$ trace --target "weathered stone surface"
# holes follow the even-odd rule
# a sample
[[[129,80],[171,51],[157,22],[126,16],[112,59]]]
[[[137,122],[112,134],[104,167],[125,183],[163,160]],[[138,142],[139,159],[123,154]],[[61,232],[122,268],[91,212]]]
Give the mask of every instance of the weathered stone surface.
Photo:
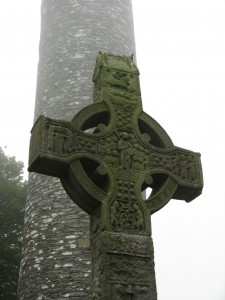
[[[83,109],[70,121],[55,120],[41,116],[37,121],[32,131],[29,166],[28,170],[59,177],[65,189],[73,201],[91,216],[92,284],[92,299],[106,300],[111,299],[148,299],[157,300],[154,267],[154,254],[151,236],[150,215],[164,206],[172,198],[191,201],[201,193],[203,184],[200,158],[200,154],[174,146],[170,138],[160,125],[142,111],[142,107],[139,80],[139,71],[130,57],[102,53],[98,54],[93,80],[95,84],[94,97],[95,103]],[[147,186],[152,187],[152,192],[148,199],[142,200],[142,190]]]
[[[42,17],[41,26],[40,53],[38,69],[37,88],[34,121],[42,114],[50,118],[71,119],[79,110],[92,102],[93,84],[91,80],[97,54],[100,50],[129,55],[135,52],[135,48],[131,0],[116,0],[112,1],[100,0],[43,0],[41,12]],[[89,240],[89,217],[70,200],[62,188],[59,180],[48,176],[31,173],[29,177],[29,186],[26,213],[23,257],[20,275],[19,298],[28,300],[35,299],[89,299],[90,293],[90,267],[91,259],[88,244],[83,240]]]

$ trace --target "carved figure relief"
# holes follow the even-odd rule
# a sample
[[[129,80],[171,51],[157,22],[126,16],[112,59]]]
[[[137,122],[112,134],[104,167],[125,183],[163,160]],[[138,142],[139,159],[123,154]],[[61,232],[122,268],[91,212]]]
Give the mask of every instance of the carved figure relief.
[[[66,154],[71,146],[72,147],[73,147],[72,138],[71,132],[67,128],[58,126],[52,126],[51,128],[50,126],[49,148],[48,150],[54,153],[59,155]]]
[[[131,168],[132,156],[133,152],[133,148],[131,143],[129,139],[130,138],[128,133],[126,132],[122,132],[120,135],[120,139],[118,143],[118,149],[120,153],[120,163],[121,167],[126,168],[124,169],[129,169]]]
[[[140,285],[134,285],[136,284],[130,285],[122,284],[118,283],[113,286],[113,290],[116,291],[116,292],[112,294],[112,300],[150,300],[149,295],[150,293],[149,288],[148,286]]]
[[[143,232],[145,228],[144,223],[144,216],[142,211],[137,203],[133,203],[129,201],[123,201],[115,200],[111,207],[110,212],[110,219],[111,229],[115,231],[129,232],[133,233],[138,232]]]

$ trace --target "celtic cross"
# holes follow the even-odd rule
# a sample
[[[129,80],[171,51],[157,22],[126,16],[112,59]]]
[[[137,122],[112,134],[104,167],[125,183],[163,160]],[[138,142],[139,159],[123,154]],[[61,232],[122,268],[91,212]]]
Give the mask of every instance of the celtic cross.
[[[59,177],[65,190],[74,202],[90,215],[91,220],[90,233],[92,257],[92,299],[110,300],[140,299],[157,300],[156,293],[153,246],[151,236],[150,215],[157,211],[167,204],[170,199],[180,199],[189,202],[201,193],[203,184],[200,158],[200,154],[174,146],[170,138],[163,128],[152,118],[143,112],[139,82],[139,71],[130,57],[120,56],[100,52],[97,58],[93,79],[95,85],[94,94],[94,103],[80,111],[71,121],[54,120],[41,115],[32,129],[30,148],[29,170],[47,175]],[[148,187],[152,189],[150,196],[144,199],[142,191]]]

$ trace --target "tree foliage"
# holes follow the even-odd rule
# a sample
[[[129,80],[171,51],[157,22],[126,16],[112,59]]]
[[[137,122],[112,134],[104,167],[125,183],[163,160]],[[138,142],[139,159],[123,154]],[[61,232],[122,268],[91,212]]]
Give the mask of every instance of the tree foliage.
[[[15,157],[10,157],[5,154],[0,146],[0,299],[9,300],[16,299],[16,295],[21,254],[22,234],[23,225],[27,184],[23,179],[23,170],[24,164],[20,161],[16,161]]]

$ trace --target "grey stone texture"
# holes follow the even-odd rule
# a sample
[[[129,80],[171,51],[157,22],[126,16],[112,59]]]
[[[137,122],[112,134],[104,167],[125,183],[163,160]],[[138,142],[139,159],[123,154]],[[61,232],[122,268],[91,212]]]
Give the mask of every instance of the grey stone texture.
[[[43,0],[41,10],[41,25],[40,52],[38,69],[36,101],[35,108],[34,123],[40,114],[57,119],[69,120],[82,108],[92,102],[93,85],[91,80],[98,51],[104,51],[128,56],[135,53],[135,46],[131,0]],[[89,244],[89,217],[70,200],[62,188],[58,179],[37,174],[31,173],[29,179],[24,236],[23,258],[21,264],[18,296],[20,300],[81,299],[90,300],[91,263]]]

